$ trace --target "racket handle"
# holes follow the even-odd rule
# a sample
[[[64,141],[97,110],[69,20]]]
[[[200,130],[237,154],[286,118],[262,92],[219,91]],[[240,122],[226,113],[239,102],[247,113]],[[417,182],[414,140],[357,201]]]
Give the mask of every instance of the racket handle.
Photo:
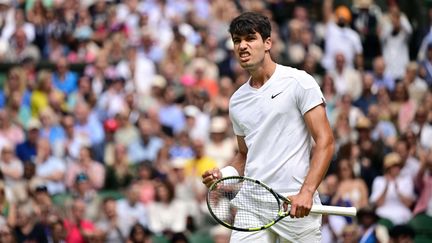
[[[353,217],[356,216],[357,212],[357,209],[354,207],[343,207],[337,206],[317,205],[313,205],[310,212],[312,213],[319,214],[323,214],[336,215]]]

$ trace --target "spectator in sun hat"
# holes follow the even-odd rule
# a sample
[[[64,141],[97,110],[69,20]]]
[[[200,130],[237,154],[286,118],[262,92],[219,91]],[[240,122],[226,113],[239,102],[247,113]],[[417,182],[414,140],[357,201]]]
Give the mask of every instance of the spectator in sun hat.
[[[226,117],[222,116],[216,116],[211,119],[210,130],[210,141],[206,143],[205,148],[206,154],[210,157],[216,160],[219,168],[224,167],[233,157],[235,153],[236,147],[235,140],[229,135],[228,130],[228,121]]]
[[[410,220],[412,216],[411,207],[415,199],[415,195],[413,182],[411,178],[400,175],[402,164],[401,158],[398,153],[393,152],[388,154],[384,158],[384,175],[376,177],[373,183],[370,199],[370,202],[375,204],[377,207],[376,212],[379,217],[390,220],[394,225],[406,223]]]
[[[407,87],[410,98],[411,98],[415,100],[417,105],[421,104],[427,92],[428,86],[425,80],[419,76],[419,66],[417,62],[413,62],[411,61],[406,67],[406,71],[402,81]]]

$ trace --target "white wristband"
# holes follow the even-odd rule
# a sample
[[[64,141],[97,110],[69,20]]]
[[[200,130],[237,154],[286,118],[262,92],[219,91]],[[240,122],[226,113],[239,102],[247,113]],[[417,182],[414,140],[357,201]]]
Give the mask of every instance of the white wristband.
[[[220,171],[222,175],[222,178],[232,176],[239,176],[239,175],[238,171],[233,167],[231,166],[227,166],[223,168]]]

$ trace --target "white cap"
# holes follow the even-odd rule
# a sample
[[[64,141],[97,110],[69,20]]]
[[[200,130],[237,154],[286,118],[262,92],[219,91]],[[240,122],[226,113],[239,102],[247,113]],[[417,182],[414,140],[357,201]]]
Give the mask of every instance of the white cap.
[[[161,75],[155,75],[155,77],[154,77],[152,82],[152,86],[158,87],[163,89],[164,88],[165,88],[167,84],[167,80]]]
[[[30,130],[35,129],[39,129],[41,128],[41,124],[39,120],[36,118],[31,118],[29,122],[28,121],[27,129]]]
[[[174,168],[184,168],[184,167],[187,162],[187,160],[183,158],[175,158],[170,161],[170,164],[173,169]]]
[[[215,133],[222,133],[226,131],[227,127],[227,122],[225,118],[220,116],[216,116],[218,117],[213,117],[211,121],[210,132]]]
[[[189,105],[185,107],[184,110],[183,109],[185,115],[189,117],[195,117],[202,112],[197,107],[192,105]]]

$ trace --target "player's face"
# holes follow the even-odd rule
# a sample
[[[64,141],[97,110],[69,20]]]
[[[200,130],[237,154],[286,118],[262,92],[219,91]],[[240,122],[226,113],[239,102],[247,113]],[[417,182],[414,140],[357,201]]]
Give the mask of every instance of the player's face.
[[[255,69],[263,62],[266,52],[270,50],[271,46],[271,40],[272,39],[268,38],[264,41],[261,36],[258,32],[254,32],[256,33],[239,36],[241,35],[233,35],[232,38],[234,46],[234,52],[237,59],[242,67],[247,70],[251,70]]]

